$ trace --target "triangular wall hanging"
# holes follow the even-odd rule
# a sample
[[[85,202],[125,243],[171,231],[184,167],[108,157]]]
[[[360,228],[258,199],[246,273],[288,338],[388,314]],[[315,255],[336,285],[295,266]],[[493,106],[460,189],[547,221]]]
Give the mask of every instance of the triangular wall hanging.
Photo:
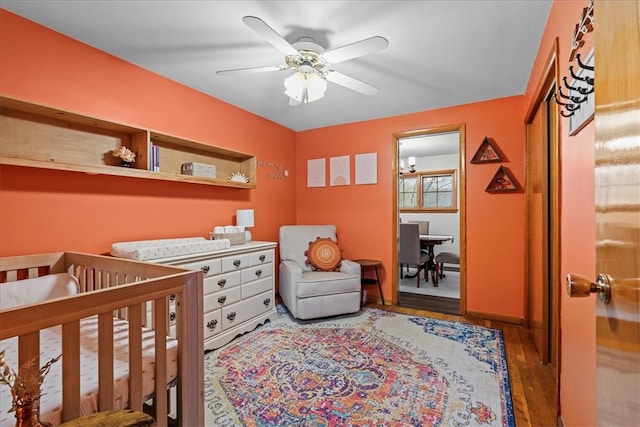
[[[476,164],[483,163],[503,162],[503,157],[501,152],[497,145],[491,141],[488,137],[485,137],[478,149],[472,158],[470,162]]]
[[[494,175],[491,181],[485,191],[493,193],[504,192],[512,192],[519,191],[520,187],[517,181],[511,174],[507,168],[503,166],[500,166]]]

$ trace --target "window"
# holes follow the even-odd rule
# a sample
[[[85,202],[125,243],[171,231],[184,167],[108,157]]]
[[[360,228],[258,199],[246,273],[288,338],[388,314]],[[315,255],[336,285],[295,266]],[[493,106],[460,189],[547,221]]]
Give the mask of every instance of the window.
[[[404,174],[399,177],[399,211],[457,212],[456,174],[456,170],[445,170],[443,171],[434,171],[418,172],[411,174]]]

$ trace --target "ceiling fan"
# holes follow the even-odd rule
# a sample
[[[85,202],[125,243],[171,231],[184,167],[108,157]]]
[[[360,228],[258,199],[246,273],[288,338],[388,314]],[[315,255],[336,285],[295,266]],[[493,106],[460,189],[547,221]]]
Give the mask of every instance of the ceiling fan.
[[[296,70],[293,74],[285,79],[285,94],[290,97],[289,105],[297,105],[312,102],[323,97],[327,86],[327,81],[334,83],[354,91],[367,95],[373,95],[377,93],[377,88],[329,68],[330,65],[356,58],[368,54],[385,49],[389,43],[385,38],[378,36],[372,37],[337,48],[326,50],[310,37],[302,37],[292,44],[287,41],[261,19],[253,16],[244,16],[243,22],[285,55],[285,65],[268,66],[217,71],[217,75],[233,75],[275,71]]]

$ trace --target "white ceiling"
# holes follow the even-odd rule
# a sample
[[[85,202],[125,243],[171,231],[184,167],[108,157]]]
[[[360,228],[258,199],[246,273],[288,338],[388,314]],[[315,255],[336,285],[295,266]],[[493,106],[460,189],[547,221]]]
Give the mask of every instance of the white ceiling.
[[[0,0],[1,7],[66,35],[296,131],[403,114],[515,95],[523,94],[553,0],[302,1],[122,0],[47,0]],[[325,97],[313,103],[291,107],[284,92],[283,80],[293,71],[283,71],[237,76],[217,76],[217,70],[285,64],[283,55],[242,22],[244,15],[258,16],[292,44],[301,36],[311,36],[326,49],[338,47],[374,36],[382,36],[390,42],[386,50],[333,65],[333,69],[379,88],[377,95],[367,96],[330,83]]]

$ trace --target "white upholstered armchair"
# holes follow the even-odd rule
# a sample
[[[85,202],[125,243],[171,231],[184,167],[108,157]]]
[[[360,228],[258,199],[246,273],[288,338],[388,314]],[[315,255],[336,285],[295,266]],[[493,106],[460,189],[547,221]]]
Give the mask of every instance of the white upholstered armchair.
[[[328,238],[337,244],[336,229],[335,225],[288,225],[280,227],[279,238],[280,261],[279,272],[279,293],[284,303],[295,318],[302,319],[308,319],[331,316],[356,312],[360,310],[361,289],[360,276],[360,265],[352,261],[342,259],[337,271],[315,271],[309,263],[307,253],[310,248],[310,243],[315,242],[317,238]],[[336,255],[328,245],[321,250],[320,256],[324,256],[329,263]]]

